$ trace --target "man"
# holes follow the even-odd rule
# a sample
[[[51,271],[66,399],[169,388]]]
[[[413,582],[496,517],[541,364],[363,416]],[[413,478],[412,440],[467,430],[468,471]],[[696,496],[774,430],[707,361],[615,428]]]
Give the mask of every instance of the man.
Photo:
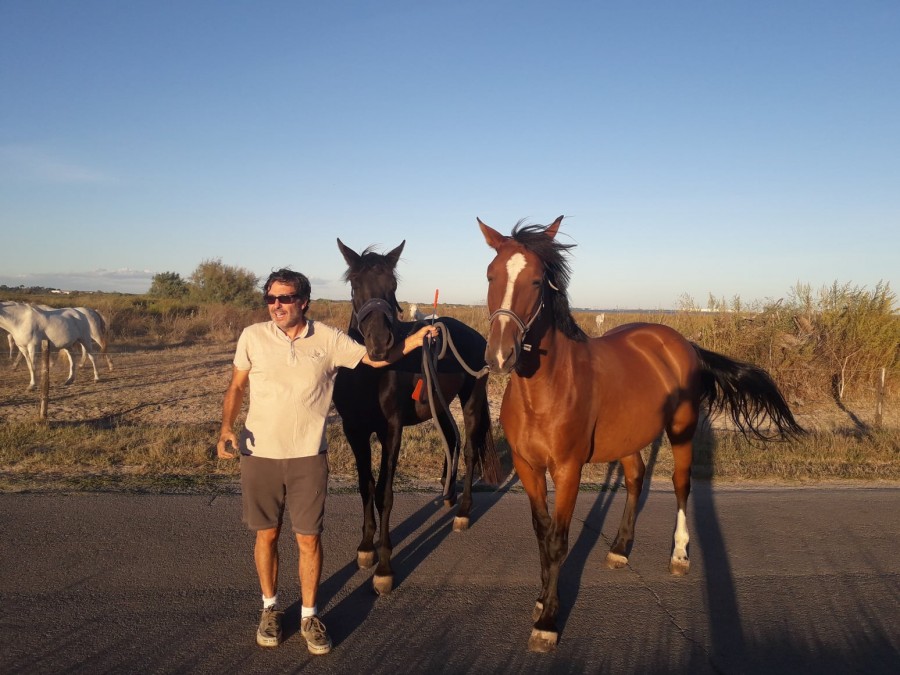
[[[437,329],[428,326],[407,337],[385,361],[372,362],[364,348],[341,331],[306,318],[311,290],[308,278],[287,268],[272,272],[263,289],[271,320],[246,327],[238,340],[231,382],[225,394],[222,425],[216,451],[220,458],[233,458],[240,452],[243,520],[255,534],[254,559],[264,602],[257,633],[257,643],[264,647],[277,647],[281,640],[281,616],[277,599],[278,543],[284,509],[287,504],[300,553],[299,570],[302,603],[301,632],[312,655],[329,653],[332,641],[318,615],[317,600],[323,557],[321,539],[328,472],[325,427],[338,367],[355,368],[360,362],[373,367],[387,366],[420,346],[427,335],[434,335]],[[239,440],[232,429],[249,388],[250,404],[244,428]]]

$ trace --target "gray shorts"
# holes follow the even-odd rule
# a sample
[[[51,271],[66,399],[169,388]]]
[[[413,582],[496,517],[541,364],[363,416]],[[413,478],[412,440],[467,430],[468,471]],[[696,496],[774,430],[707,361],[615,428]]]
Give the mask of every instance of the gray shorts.
[[[315,456],[291,459],[273,459],[241,455],[241,478],[243,521],[254,531],[280,527],[286,503],[289,510],[293,533],[307,535],[320,534],[324,528],[324,511],[329,469],[327,454],[323,453]]]

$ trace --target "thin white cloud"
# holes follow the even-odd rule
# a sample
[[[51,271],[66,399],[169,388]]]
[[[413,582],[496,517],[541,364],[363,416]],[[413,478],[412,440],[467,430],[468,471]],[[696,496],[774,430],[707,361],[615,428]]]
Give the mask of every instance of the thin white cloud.
[[[25,145],[0,145],[0,176],[47,183],[70,184],[94,184],[111,183],[117,181],[113,176],[84,165],[51,154],[38,147]]]

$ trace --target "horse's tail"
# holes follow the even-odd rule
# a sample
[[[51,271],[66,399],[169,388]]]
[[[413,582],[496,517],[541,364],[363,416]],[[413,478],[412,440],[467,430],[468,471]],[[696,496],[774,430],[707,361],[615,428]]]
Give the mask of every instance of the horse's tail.
[[[105,316],[98,311],[95,311],[98,331],[98,343],[100,347],[100,353],[104,355],[109,370],[113,371],[113,364],[107,352],[109,339],[109,325]]]
[[[484,482],[491,485],[498,485],[503,478],[501,460],[494,441],[489,405],[486,396],[482,403],[483,434],[476,434],[472,441],[477,463],[481,465],[481,477]]]
[[[107,352],[108,342],[108,323],[105,318],[100,312],[95,312],[98,326],[98,335],[100,348],[100,352],[105,354]]]
[[[701,398],[708,403],[711,413],[727,411],[735,425],[745,437],[753,437],[763,440],[771,440],[778,435],[788,437],[802,434],[806,431],[798,424],[777,385],[766,371],[754,365],[734,360],[691,343],[700,360],[702,389]],[[770,433],[764,423],[767,417],[775,427],[778,433]]]

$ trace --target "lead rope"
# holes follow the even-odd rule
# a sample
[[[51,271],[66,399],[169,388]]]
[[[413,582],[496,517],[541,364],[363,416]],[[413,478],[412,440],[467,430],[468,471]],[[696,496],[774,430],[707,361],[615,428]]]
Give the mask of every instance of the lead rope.
[[[460,451],[460,439],[458,427],[442,392],[436,381],[437,377],[437,362],[440,358],[439,354],[434,354],[430,344],[430,339],[423,344],[422,351],[423,371],[425,378],[429,406],[434,424],[444,445],[446,467],[443,486],[443,498],[449,498],[455,481]],[[437,403],[440,403],[440,411],[445,415],[453,434],[453,441],[452,446],[440,423],[438,415]]]
[[[453,341],[450,333],[446,326],[442,321],[435,324],[441,328],[441,335],[446,336],[441,346],[441,350],[437,357],[437,361],[445,357],[448,345],[457,361],[467,373],[476,378],[480,378],[487,375],[490,371],[488,364],[476,371],[469,366],[460,354]]]
[[[489,368],[486,364],[479,372],[472,369],[461,356],[453,341],[449,331],[444,323],[438,321],[439,333],[444,339],[437,354],[433,351],[430,339],[423,343],[422,350],[422,368],[426,382],[426,388],[432,418],[444,445],[447,468],[443,488],[443,497],[449,497],[451,488],[455,480],[461,446],[458,427],[442,392],[436,383],[437,373],[437,362],[445,357],[448,346],[459,364],[472,376],[478,378],[485,376],[489,373]],[[453,431],[454,442],[452,448],[440,424],[435,401],[440,402],[441,412],[445,414]]]

